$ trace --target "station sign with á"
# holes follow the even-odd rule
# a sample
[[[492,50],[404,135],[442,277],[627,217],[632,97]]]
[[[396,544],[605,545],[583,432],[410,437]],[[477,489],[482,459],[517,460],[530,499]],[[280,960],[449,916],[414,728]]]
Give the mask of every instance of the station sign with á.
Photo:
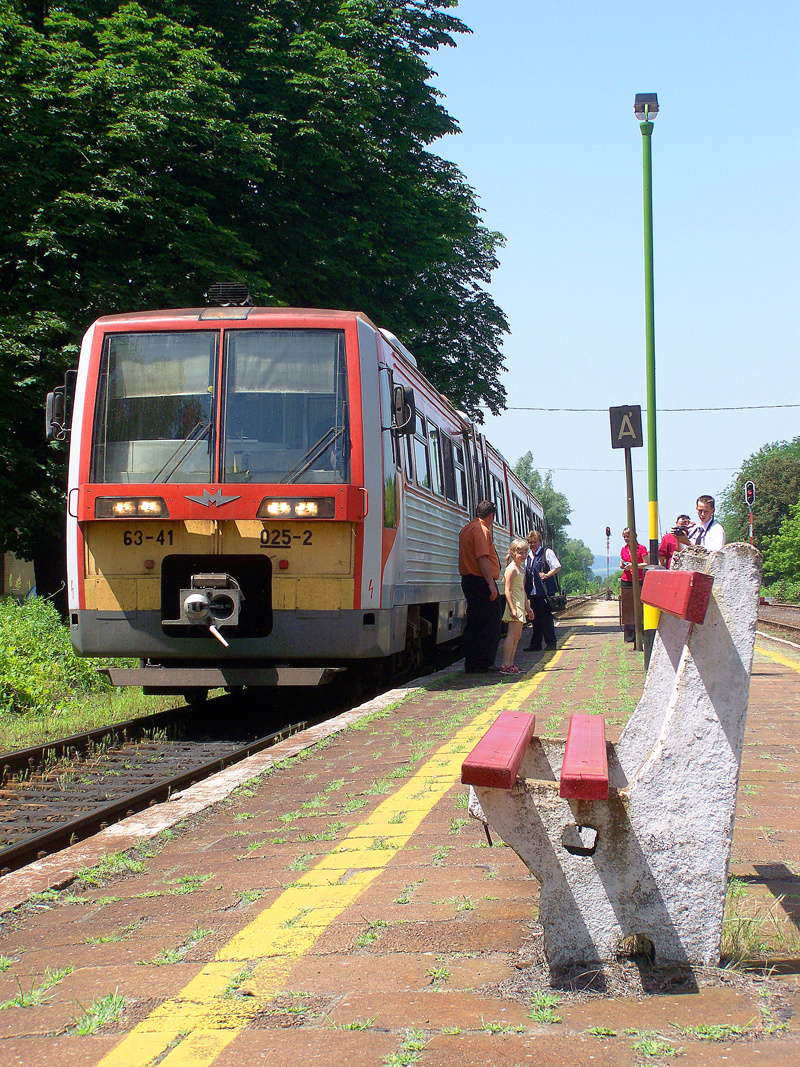
[[[612,448],[622,448],[643,447],[643,442],[641,411],[641,406],[629,406],[609,408],[611,430]]]

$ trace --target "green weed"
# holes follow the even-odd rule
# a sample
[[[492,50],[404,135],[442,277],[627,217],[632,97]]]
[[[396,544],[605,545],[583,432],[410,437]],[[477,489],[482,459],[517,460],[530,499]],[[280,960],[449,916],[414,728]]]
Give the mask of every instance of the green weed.
[[[407,1030],[405,1038],[397,1052],[390,1053],[384,1060],[384,1067],[408,1067],[419,1059],[420,1054],[427,1046],[430,1040],[424,1032],[419,1030]]]
[[[744,1036],[748,1033],[748,1028],[732,1024],[702,1025],[677,1027],[683,1034],[707,1041],[726,1041],[732,1038]]]
[[[545,990],[534,990],[530,997],[531,1007],[528,1017],[541,1024],[556,1024],[563,1021],[554,1011],[560,1002],[560,998],[556,995]]]
[[[294,871],[303,871],[307,869],[311,861],[315,858],[315,854],[311,853],[306,853],[297,857],[288,865],[288,869]]]
[[[394,903],[401,905],[406,905],[410,903],[411,897],[415,889],[419,886],[423,884],[423,879],[412,883],[405,887],[394,901]]]
[[[101,944],[117,942],[125,939],[142,926],[142,920],[135,920],[118,930],[110,934],[104,935],[91,936],[84,939],[84,943],[89,944]]]
[[[504,1034],[519,1033],[524,1032],[524,1027],[520,1026],[516,1027],[496,1021],[487,1022],[481,1018],[481,1029],[493,1035]]]
[[[0,1003],[0,1011],[13,1007],[26,1008],[43,1004],[48,998],[47,993],[57,984],[74,971],[74,965],[70,965],[61,969],[46,969],[41,982],[38,986],[32,981],[30,991],[24,992],[18,980],[17,982],[18,990],[17,996],[7,1001]]]
[[[81,882],[91,886],[99,886],[111,878],[121,874],[132,873],[141,873],[145,870],[143,862],[128,854],[123,852],[116,852],[103,857],[94,867],[78,869],[77,876]]]
[[[172,895],[185,895],[194,892],[202,887],[203,885],[211,876],[210,874],[203,875],[193,874],[180,877],[174,881],[166,884],[173,886],[169,891]]]
[[[239,896],[239,903],[249,904],[255,902],[263,896],[263,890],[259,889],[249,889],[241,892]]]
[[[355,948],[361,948],[368,947],[377,941],[382,931],[389,927],[389,923],[383,920],[379,919],[367,923],[366,929],[356,937],[355,944]]]
[[[635,1032],[635,1035],[640,1039],[632,1045],[633,1050],[641,1053],[648,1058],[674,1057],[682,1053],[682,1049],[676,1047],[657,1032]]]
[[[83,1036],[94,1034],[103,1027],[118,1020],[121,1016],[125,1008],[125,998],[116,991],[106,996],[93,1000],[83,1012],[82,1016],[74,1020],[75,1033]]]

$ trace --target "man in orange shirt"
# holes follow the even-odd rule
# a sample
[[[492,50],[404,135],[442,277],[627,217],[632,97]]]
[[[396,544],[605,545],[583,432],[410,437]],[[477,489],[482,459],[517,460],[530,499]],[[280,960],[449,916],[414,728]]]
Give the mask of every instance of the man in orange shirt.
[[[492,534],[495,505],[490,501],[483,501],[476,506],[476,517],[459,532],[459,571],[462,577],[462,589],[467,601],[467,613],[462,642],[466,673],[492,673],[498,671],[494,664],[499,642],[504,601],[499,595],[496,583],[500,573],[500,565]]]

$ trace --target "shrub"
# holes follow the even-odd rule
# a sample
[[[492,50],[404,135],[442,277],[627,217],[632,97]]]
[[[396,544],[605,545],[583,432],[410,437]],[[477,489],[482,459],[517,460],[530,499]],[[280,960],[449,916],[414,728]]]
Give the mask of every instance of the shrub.
[[[768,584],[762,585],[762,595],[771,599],[786,603],[797,603],[800,599],[800,580],[781,579],[781,580]]]
[[[10,599],[0,604],[0,713],[29,711],[44,712],[73,701],[85,693],[109,688],[109,683],[95,672],[100,660],[77,658],[72,648],[67,630],[54,607],[46,600],[34,597],[22,604]]]

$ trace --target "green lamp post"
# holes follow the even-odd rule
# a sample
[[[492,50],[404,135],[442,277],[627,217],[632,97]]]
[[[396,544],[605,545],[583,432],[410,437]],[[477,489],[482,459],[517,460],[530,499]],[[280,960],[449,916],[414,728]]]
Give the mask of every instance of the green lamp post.
[[[653,247],[652,169],[651,137],[653,129],[653,121],[659,110],[656,93],[635,94],[634,113],[639,122],[642,136],[643,160],[644,254],[646,342],[647,428],[649,511],[649,549],[650,565],[658,566],[658,514],[655,350]],[[643,622],[645,659],[648,664],[658,621],[658,610],[645,605]]]

